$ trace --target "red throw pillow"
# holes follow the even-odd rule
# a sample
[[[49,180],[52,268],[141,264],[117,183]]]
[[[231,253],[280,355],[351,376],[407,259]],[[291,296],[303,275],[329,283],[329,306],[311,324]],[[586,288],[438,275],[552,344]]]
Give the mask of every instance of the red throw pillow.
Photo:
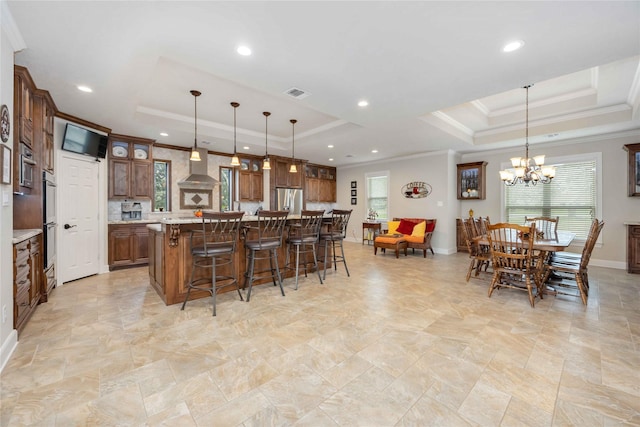
[[[435,228],[435,222],[427,222],[426,225],[425,232],[433,232]]]
[[[416,224],[413,222],[402,219],[397,229],[397,233],[405,234],[407,235],[411,235],[414,227]]]

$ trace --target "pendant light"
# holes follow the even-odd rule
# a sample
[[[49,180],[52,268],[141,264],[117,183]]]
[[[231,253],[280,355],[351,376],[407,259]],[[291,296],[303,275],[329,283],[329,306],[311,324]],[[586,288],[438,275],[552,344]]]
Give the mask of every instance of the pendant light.
[[[506,186],[512,186],[524,183],[526,187],[530,184],[535,185],[539,182],[545,184],[551,183],[556,171],[553,166],[544,166],[544,155],[539,155],[532,158],[534,159],[529,158],[529,144],[528,140],[529,134],[529,89],[532,85],[528,85],[523,87],[526,89],[526,113],[525,126],[526,132],[525,157],[515,157],[510,159],[514,170],[505,170],[499,171],[500,177]]]
[[[297,168],[295,162],[295,123],[298,121],[295,119],[291,119],[290,121],[292,124],[292,154],[291,165],[289,171],[291,173],[298,173]]]
[[[233,157],[232,157],[230,165],[234,167],[240,166],[240,164],[238,156],[236,150],[236,110],[237,108],[240,104],[236,102],[231,102],[231,104],[230,104],[234,109],[234,145]]]
[[[198,151],[197,142],[197,99],[202,93],[196,90],[191,90],[190,92],[194,97],[194,125],[195,129],[194,134],[194,146],[191,152],[190,161],[201,161],[200,155]]]
[[[262,112],[265,117],[265,155],[263,163],[263,170],[269,170],[271,169],[268,154],[268,130],[267,126],[268,118],[269,117],[271,113],[269,112]]]

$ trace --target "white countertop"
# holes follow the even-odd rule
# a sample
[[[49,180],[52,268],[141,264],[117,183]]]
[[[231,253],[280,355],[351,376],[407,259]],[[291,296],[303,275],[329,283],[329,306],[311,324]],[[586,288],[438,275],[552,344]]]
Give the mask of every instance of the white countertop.
[[[138,224],[159,223],[160,219],[155,218],[157,219],[150,219],[128,220],[108,220],[108,224]]]
[[[12,244],[16,244],[42,233],[42,229],[13,229],[13,235]]]

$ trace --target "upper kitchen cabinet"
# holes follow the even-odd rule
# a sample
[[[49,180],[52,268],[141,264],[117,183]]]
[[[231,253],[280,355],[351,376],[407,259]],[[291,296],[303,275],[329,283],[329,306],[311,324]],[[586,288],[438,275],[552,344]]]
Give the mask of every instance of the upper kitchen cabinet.
[[[263,179],[262,160],[258,158],[240,158],[239,185],[239,201],[263,201]]]
[[[151,199],[153,195],[153,173],[152,146],[155,140],[122,135],[110,134],[108,152],[109,160],[109,199]]]
[[[336,170],[334,167],[330,167],[308,164],[305,168],[305,188],[305,200],[310,202],[336,203]]]
[[[53,100],[48,91],[36,90],[36,104],[41,108],[36,108],[36,112],[39,113],[39,117],[41,125],[39,129],[41,152],[42,169],[54,174],[54,168],[55,150],[53,133],[54,131],[54,119],[57,109]]]
[[[298,172],[294,173],[289,172],[291,161],[290,159],[283,159],[275,158],[274,165],[275,173],[270,175],[273,176],[272,181],[273,186],[277,188],[303,188],[303,183],[302,176],[304,167],[303,162],[296,160],[295,162]]]
[[[14,122],[17,127],[17,132],[18,140],[33,149],[33,141],[34,101],[33,97],[35,89],[35,85],[27,69],[19,66],[15,66],[14,71]]]

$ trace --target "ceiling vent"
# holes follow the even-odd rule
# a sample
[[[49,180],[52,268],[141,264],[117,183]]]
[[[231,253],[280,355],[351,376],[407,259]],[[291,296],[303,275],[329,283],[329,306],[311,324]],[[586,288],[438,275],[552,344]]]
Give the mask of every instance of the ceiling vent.
[[[294,87],[285,91],[284,93],[296,99],[302,99],[307,97],[312,94],[310,94],[310,93],[298,88]]]

